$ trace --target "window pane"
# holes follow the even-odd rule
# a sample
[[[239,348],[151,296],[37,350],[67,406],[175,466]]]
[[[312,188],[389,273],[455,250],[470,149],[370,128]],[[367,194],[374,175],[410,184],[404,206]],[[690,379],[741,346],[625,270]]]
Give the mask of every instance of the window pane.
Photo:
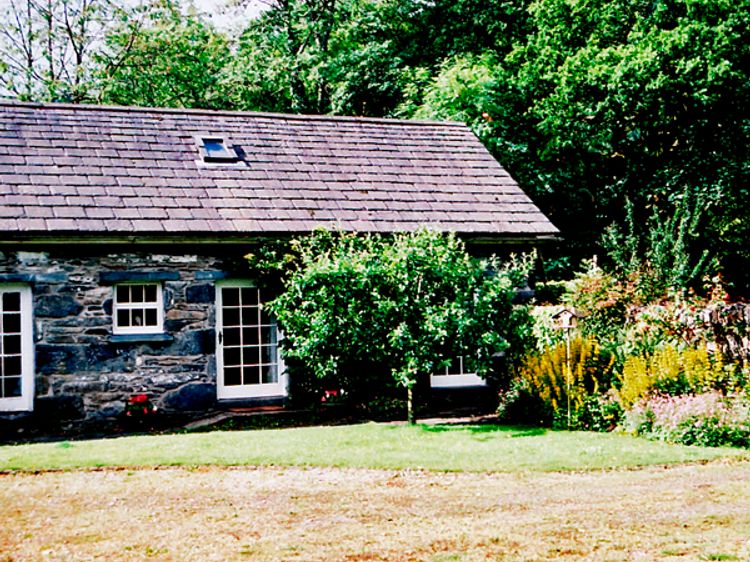
[[[145,302],[152,303],[157,303],[157,285],[146,285],[144,288],[144,292]]]
[[[3,365],[2,370],[2,376],[4,377],[21,376],[21,356],[5,356],[2,360]]]
[[[20,293],[16,292],[7,292],[2,294],[2,310],[6,312],[20,312]]]
[[[21,396],[21,377],[13,377],[9,378],[4,378],[2,382],[3,382],[3,397],[17,397]]]
[[[20,314],[14,313],[4,313],[3,316],[3,320],[2,331],[7,334],[8,333],[20,333],[21,329],[21,319]]]
[[[243,383],[247,385],[250,384],[259,384],[259,368],[256,366],[249,367],[243,367]]]
[[[242,332],[244,345],[257,345],[259,342],[259,333],[257,327],[252,327],[248,328],[243,328]]]
[[[258,324],[258,309],[254,307],[249,308],[242,308],[242,322],[243,326],[254,326]]]
[[[129,314],[129,310],[117,310],[117,326],[122,327],[129,327],[130,325]]]
[[[21,354],[21,335],[7,335],[2,338],[2,345],[0,348],[0,352],[8,355],[17,354]]]
[[[224,348],[223,354],[224,366],[236,366],[241,364],[241,348]]]
[[[145,326],[157,326],[157,309],[145,309]]]
[[[129,292],[129,286],[121,285],[122,286],[117,286],[116,291],[116,301],[119,303],[130,303]]]
[[[242,288],[241,291],[242,302],[243,306],[257,306],[258,302],[258,290],[255,288]]]
[[[203,146],[206,152],[206,155],[211,158],[227,158],[231,156],[225,147],[223,139],[203,139]]]
[[[278,374],[276,365],[265,365],[261,367],[262,383],[274,383],[278,382]]]
[[[239,288],[222,288],[222,300],[224,306],[239,306]]]
[[[255,365],[259,364],[259,348],[255,347],[243,347],[243,365]]]
[[[240,326],[240,313],[238,308],[223,308],[223,324],[226,326]]]
[[[131,301],[135,303],[140,303],[144,301],[144,287],[141,285],[130,285],[131,293]]]
[[[240,328],[228,328],[223,331],[223,345],[228,346],[238,346],[241,344],[240,339]]]
[[[272,323],[271,317],[269,313],[263,308],[261,308],[261,315],[260,320],[261,324],[268,325]]]
[[[267,344],[276,344],[277,340],[276,333],[276,326],[262,326],[261,329],[262,343]]]
[[[224,384],[227,386],[235,386],[241,384],[241,367],[234,367],[232,368],[224,368]]]
[[[276,356],[275,351],[275,346],[261,346],[262,353],[261,354],[262,363],[265,364],[275,363]]]
[[[132,326],[144,326],[144,309],[133,309],[131,312],[131,318]]]

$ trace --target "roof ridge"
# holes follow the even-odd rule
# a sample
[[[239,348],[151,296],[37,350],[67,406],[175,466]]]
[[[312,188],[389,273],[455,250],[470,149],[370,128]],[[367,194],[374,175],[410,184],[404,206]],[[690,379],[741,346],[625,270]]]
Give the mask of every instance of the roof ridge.
[[[318,121],[376,123],[395,125],[400,125],[468,127],[464,122],[445,120],[424,120],[377,117],[347,116],[307,114],[288,114],[284,113],[205,109],[197,108],[170,108],[131,106],[84,104],[49,102],[30,102],[0,98],[0,107],[23,107],[50,110],[60,110],[109,111],[127,113],[151,113],[239,117],[244,116],[248,117],[306,121]]]

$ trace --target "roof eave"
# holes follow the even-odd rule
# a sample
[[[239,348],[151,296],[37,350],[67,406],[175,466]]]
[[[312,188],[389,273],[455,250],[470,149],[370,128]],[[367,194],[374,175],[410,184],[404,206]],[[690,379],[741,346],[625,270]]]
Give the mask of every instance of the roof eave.
[[[225,233],[207,232],[185,233],[146,232],[137,234],[127,233],[53,232],[16,232],[0,234],[0,247],[20,245],[57,245],[76,244],[103,245],[107,244],[136,245],[170,244],[170,245],[255,244],[271,239],[281,239],[310,234],[310,231],[284,232],[238,233]],[[463,239],[474,244],[534,244],[554,242],[562,239],[559,235],[550,233],[518,234],[505,234],[469,233],[455,232]],[[394,232],[378,232],[384,235],[391,234]]]

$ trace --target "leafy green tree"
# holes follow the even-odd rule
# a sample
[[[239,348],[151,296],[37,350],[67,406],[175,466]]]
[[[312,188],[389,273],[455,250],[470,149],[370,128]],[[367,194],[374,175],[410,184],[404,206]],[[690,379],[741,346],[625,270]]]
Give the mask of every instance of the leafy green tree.
[[[210,108],[223,108],[231,106],[224,81],[231,54],[229,40],[209,24],[190,6],[186,8],[171,0],[158,0],[138,9],[106,36],[106,57],[111,63],[101,65],[99,81],[100,86],[99,101],[112,104],[166,107]]]
[[[274,0],[258,18],[251,21],[241,36],[233,68],[234,79],[243,86],[235,93],[236,104],[247,109],[282,109],[296,113],[328,113],[330,105],[329,84],[324,75],[330,51],[331,37],[339,23],[344,2],[333,0]],[[270,100],[263,100],[267,94]]]
[[[660,200],[675,203],[687,189],[700,194],[707,209],[707,226],[695,248],[708,247],[726,262],[749,257],[739,243],[749,227],[745,211],[748,196],[750,129],[748,105],[750,93],[750,2],[717,0],[668,1],[540,0],[530,7],[529,35],[504,57],[471,59],[458,57],[445,64],[426,95],[422,115],[464,119],[471,124],[520,182],[526,187],[581,254],[591,254],[605,226],[614,219],[623,221],[625,197],[633,201],[641,214],[635,221],[645,227],[651,205]]]
[[[530,329],[530,321],[525,308],[511,305],[516,291],[528,271],[528,264],[501,265],[496,259],[479,260],[471,258],[458,237],[425,231],[385,238],[377,235],[359,236],[319,232],[296,242],[293,266],[284,281],[282,294],[269,304],[285,334],[284,355],[299,362],[311,373],[320,378],[334,376],[348,364],[386,367],[399,385],[407,389],[409,422],[413,422],[412,392],[419,379],[444,368],[454,357],[465,356],[468,366],[483,376],[490,369],[492,354],[509,348],[515,358],[524,352]]]

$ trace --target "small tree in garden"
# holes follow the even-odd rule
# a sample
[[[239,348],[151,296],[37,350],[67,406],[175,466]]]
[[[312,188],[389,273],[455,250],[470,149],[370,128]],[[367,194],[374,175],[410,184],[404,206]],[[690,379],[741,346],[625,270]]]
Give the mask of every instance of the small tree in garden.
[[[288,272],[282,279],[283,292],[268,305],[279,321],[286,338],[283,352],[287,358],[294,358],[312,373],[321,378],[334,375],[347,364],[370,364],[387,368],[396,382],[407,390],[408,420],[413,423],[413,389],[420,378],[445,368],[452,358],[463,355],[468,366],[480,374],[488,373],[493,353],[509,349],[511,354],[521,355],[531,326],[525,309],[511,306],[515,290],[524,279],[530,266],[527,262],[502,265],[495,258],[480,260],[469,257],[462,241],[454,236],[423,230],[418,232],[387,237],[376,235],[359,236],[321,231],[292,243],[291,253],[275,252],[275,258],[288,262]],[[254,256],[256,264],[278,272],[277,265]]]

